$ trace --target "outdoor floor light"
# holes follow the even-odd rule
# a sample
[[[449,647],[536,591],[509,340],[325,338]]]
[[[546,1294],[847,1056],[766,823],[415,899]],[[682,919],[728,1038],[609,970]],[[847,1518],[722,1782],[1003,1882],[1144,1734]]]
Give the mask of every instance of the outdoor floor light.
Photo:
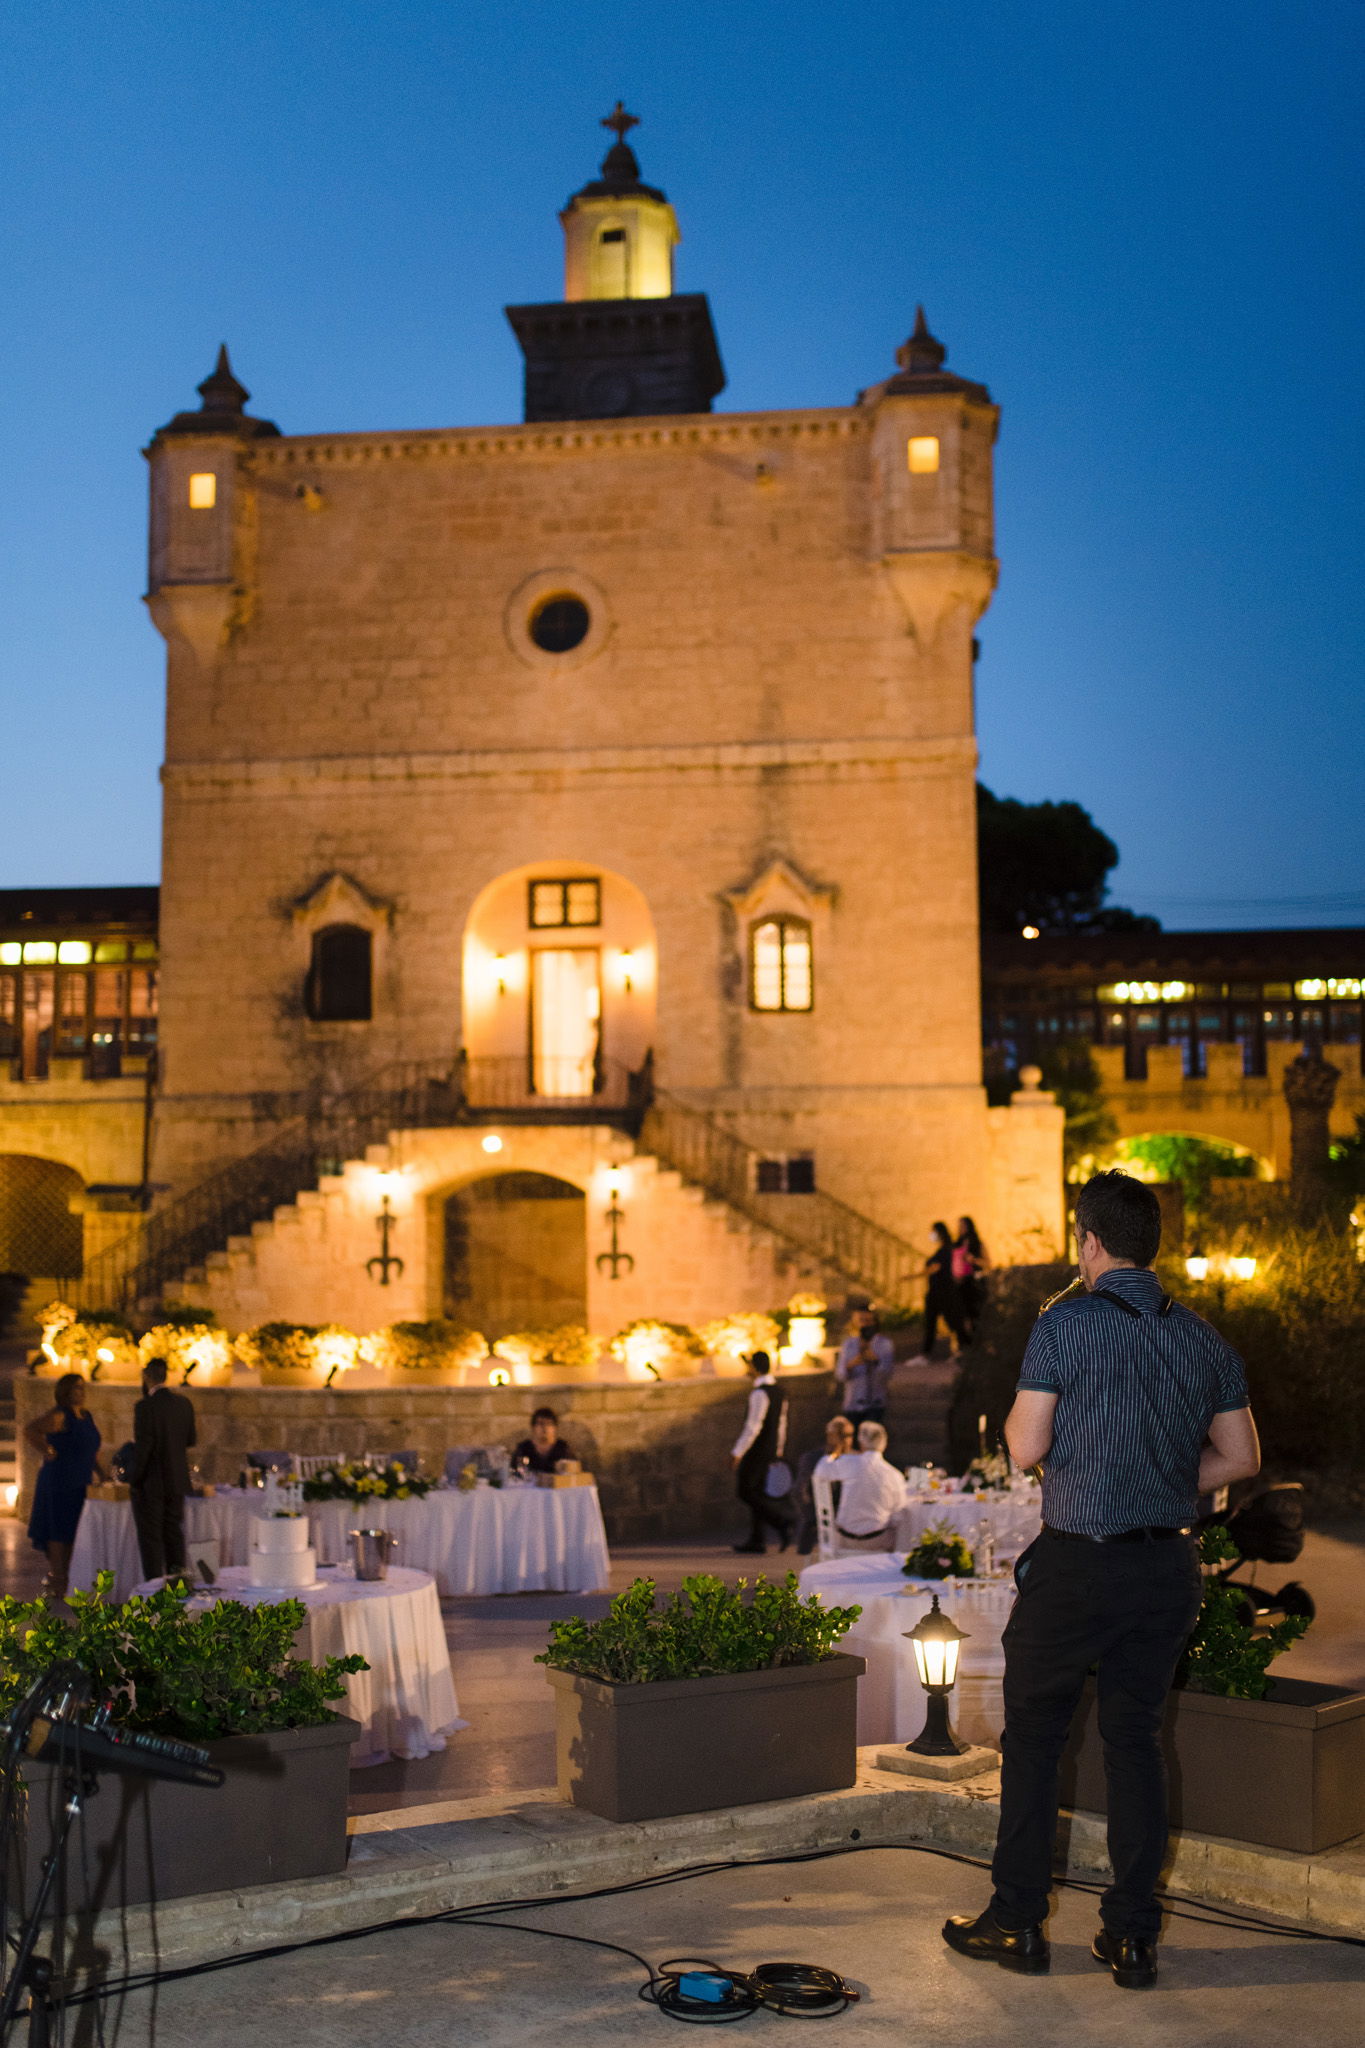
[[[964,1754],[966,1746],[956,1739],[948,1718],[948,1702],[957,1677],[960,1643],[968,1637],[940,1608],[938,1594],[933,1596],[931,1609],[906,1636],[914,1651],[918,1675],[927,1696],[926,1720],[919,1736],[905,1747],[910,1752],[930,1756],[954,1756]]]

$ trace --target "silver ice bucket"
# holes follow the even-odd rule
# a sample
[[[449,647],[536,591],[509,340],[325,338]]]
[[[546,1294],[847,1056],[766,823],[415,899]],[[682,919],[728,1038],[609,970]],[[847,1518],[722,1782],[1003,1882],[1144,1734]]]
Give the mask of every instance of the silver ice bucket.
[[[397,1547],[397,1537],[389,1531],[380,1529],[353,1529],[348,1532],[356,1580],[370,1582],[387,1578],[389,1552]]]

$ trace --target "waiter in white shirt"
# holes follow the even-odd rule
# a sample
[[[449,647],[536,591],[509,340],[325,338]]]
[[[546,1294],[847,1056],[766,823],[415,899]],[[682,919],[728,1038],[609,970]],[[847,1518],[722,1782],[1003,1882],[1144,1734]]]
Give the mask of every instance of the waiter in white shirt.
[[[888,1435],[879,1423],[863,1423],[858,1432],[858,1452],[839,1460],[839,1475],[842,1483],[836,1527],[841,1552],[890,1551],[894,1546],[894,1521],[906,1498],[906,1483],[902,1474],[883,1457]]]
[[[744,1361],[753,1377],[745,1423],[732,1451],[738,1497],[750,1510],[751,1528],[748,1540],[733,1546],[741,1554],[763,1555],[765,1550],[764,1524],[779,1534],[779,1551],[786,1548],[791,1539],[791,1522],[778,1501],[767,1494],[768,1471],[772,1462],[782,1456],[786,1441],[787,1402],[772,1373],[769,1354],[758,1349]]]

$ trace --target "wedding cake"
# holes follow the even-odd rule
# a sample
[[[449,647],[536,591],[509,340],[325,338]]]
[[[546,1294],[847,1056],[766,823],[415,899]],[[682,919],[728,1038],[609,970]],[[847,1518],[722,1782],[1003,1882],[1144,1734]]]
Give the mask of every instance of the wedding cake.
[[[248,1582],[254,1587],[292,1591],[312,1587],[317,1581],[316,1549],[308,1543],[309,1526],[306,1518],[285,1515],[271,1518],[257,1517],[252,1519]]]

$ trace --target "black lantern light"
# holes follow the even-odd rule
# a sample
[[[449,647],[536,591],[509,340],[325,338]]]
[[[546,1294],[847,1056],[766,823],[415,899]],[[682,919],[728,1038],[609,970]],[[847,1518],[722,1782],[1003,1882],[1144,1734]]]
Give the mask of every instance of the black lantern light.
[[[905,1747],[910,1752],[928,1756],[956,1756],[964,1753],[967,1746],[957,1740],[949,1723],[948,1702],[957,1677],[960,1643],[968,1637],[940,1608],[938,1594],[934,1594],[931,1609],[906,1636],[914,1651],[918,1675],[927,1696],[926,1720],[920,1735]]]

